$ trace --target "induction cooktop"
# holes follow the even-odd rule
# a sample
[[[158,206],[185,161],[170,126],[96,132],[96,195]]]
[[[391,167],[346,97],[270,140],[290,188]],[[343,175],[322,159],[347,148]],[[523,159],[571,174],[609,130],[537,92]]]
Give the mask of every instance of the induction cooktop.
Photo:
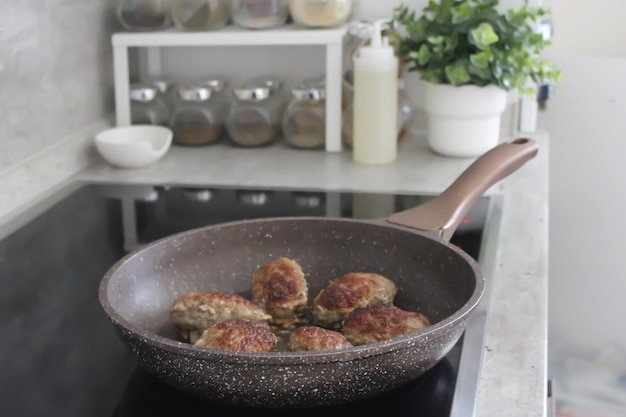
[[[139,367],[132,355],[120,341],[98,303],[97,286],[105,271],[123,254],[155,239],[195,227],[242,219],[284,216],[315,216],[365,218],[379,218],[417,205],[429,199],[431,195],[334,192],[314,190],[207,188],[145,185],[139,186],[93,185],[82,188],[0,243],[0,270],[3,278],[0,288],[0,329],[5,336],[0,357],[0,409],[5,415],[38,416],[230,416],[335,415],[465,417],[473,416],[482,352],[489,293],[489,275],[499,214],[499,200],[494,197],[480,199],[462,222],[451,241],[480,262],[487,277],[487,290],[480,306],[471,317],[464,335],[444,360],[423,376],[395,391],[362,401],[336,406],[293,410],[260,410],[212,402],[169,386]]]

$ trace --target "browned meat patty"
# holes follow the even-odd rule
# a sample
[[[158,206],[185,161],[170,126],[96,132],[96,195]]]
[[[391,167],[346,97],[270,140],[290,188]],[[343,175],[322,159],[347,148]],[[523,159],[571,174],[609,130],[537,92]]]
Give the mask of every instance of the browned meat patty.
[[[406,311],[394,306],[379,304],[373,306],[355,309],[343,320],[342,332],[347,339],[355,345],[362,345],[390,339],[400,335],[404,335],[416,332],[430,326],[428,319],[420,313]]]
[[[338,324],[354,309],[360,307],[365,307],[376,304],[386,304],[391,305],[398,290],[393,282],[379,274],[358,272],[345,274],[332,282],[318,294],[313,303],[313,314],[315,322],[328,327]]]
[[[217,322],[236,319],[263,322],[270,320],[271,318],[261,307],[242,297],[234,294],[219,292],[190,292],[182,296],[175,300],[170,310],[170,320],[174,325],[183,330],[203,330],[207,329]]]
[[[308,297],[308,287],[302,269],[299,264],[292,260],[283,257],[266,263],[254,274],[252,282],[252,299],[266,310],[273,318],[276,323],[292,322],[295,318],[296,313],[307,305]]]
[[[207,330],[204,331],[201,337],[194,345],[198,347],[247,352],[268,352],[274,349],[277,342],[277,338],[265,324],[257,322],[238,320],[230,320],[217,323]]]
[[[354,346],[340,333],[335,331],[325,329],[315,326],[304,326],[296,329],[290,334],[287,348],[291,351],[326,351],[344,349],[349,348]]]

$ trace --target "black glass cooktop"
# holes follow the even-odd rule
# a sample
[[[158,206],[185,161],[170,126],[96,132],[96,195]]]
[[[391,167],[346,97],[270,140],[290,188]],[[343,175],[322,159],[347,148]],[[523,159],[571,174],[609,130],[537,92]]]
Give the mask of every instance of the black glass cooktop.
[[[424,376],[395,391],[367,400],[346,405],[300,410],[258,410],[213,403],[165,385],[140,368],[127,348],[123,345],[101,309],[97,296],[99,282],[108,268],[128,250],[154,239],[193,227],[247,218],[286,216],[319,216],[377,218],[418,205],[431,196],[336,193],[281,190],[187,189],[176,187],[136,187],[86,186],[0,242],[0,331],[3,335],[0,346],[0,410],[3,415],[60,417],[157,416],[291,416],[336,415],[445,417],[449,415],[462,348],[461,342],[435,367]],[[463,221],[452,241],[474,257],[478,257],[489,200],[481,199]]]

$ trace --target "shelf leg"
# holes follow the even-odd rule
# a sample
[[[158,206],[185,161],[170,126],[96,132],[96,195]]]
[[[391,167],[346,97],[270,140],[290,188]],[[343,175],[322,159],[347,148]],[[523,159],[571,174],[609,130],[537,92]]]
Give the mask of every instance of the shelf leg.
[[[131,198],[123,198],[121,201],[122,210],[123,232],[124,250],[128,252],[134,250],[139,246],[138,241],[136,219],[135,200]]]
[[[335,192],[327,192],[326,196],[325,217],[338,218],[342,217],[341,206],[341,198],[339,193]]]
[[[115,94],[116,120],[117,126],[126,126],[131,124],[129,91],[130,87],[128,60],[128,48],[124,46],[114,46],[113,55],[114,53],[114,72]]]
[[[340,38],[338,43],[327,44],[326,47],[326,152],[340,152],[342,149],[341,134],[341,101],[342,79],[342,60],[343,46]]]

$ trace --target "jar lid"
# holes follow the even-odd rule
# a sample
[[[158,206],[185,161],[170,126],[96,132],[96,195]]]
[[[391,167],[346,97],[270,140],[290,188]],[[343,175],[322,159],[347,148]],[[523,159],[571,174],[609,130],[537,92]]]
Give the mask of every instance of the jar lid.
[[[184,101],[194,101],[199,102],[206,101],[210,99],[214,90],[209,86],[205,84],[198,85],[196,84],[189,84],[185,85],[180,85],[177,90],[179,97]]]
[[[244,83],[241,87],[234,89],[234,93],[237,98],[244,101],[261,101],[270,97],[273,93],[281,88],[281,84],[279,81],[268,79],[257,79]]]
[[[372,33],[372,23],[365,21],[358,21],[351,24],[348,28],[348,34],[354,37],[366,40],[370,40]]]
[[[166,78],[156,78],[150,80],[150,84],[154,85],[158,90],[161,93],[166,93],[171,86],[173,85],[172,81]]]
[[[213,91],[217,92],[221,92],[222,91],[227,87],[227,83],[225,81],[218,79],[210,79],[202,82],[203,85],[210,87]]]
[[[159,91],[157,87],[152,84],[136,83],[130,86],[130,91],[129,95],[131,100],[142,102],[147,102],[151,101],[155,99]]]
[[[326,97],[325,81],[319,78],[304,81],[292,90],[293,97],[299,100],[308,101],[320,101],[325,99]]]

